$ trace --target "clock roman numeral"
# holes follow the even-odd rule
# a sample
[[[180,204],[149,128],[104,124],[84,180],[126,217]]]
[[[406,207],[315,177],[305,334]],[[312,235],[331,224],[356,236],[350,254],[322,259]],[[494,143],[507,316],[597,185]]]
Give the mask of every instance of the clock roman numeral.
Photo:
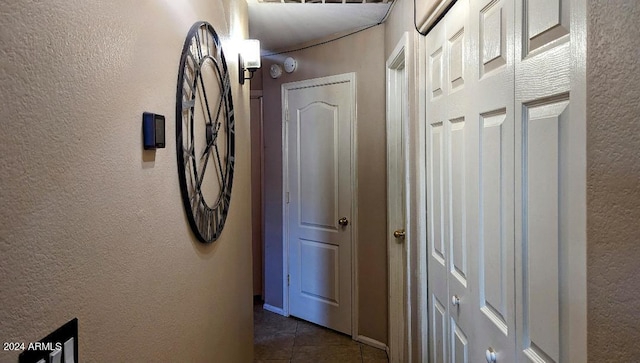
[[[229,115],[230,120],[229,121],[228,128],[230,132],[234,132],[235,128],[235,117],[234,119],[233,115]]]
[[[203,231],[207,240],[210,240],[211,238],[210,213],[210,209],[205,207],[204,208],[205,210],[202,216],[202,224],[204,229]]]
[[[214,227],[215,231],[215,237],[219,236],[218,235],[219,219],[219,210],[216,208],[213,209],[213,214],[212,219],[211,221]]]
[[[206,41],[207,55],[211,55],[211,51],[210,42],[211,44],[210,34],[205,27],[203,30],[204,34],[205,32],[206,37]]]
[[[198,60],[200,60],[203,58],[203,54],[201,45],[200,36],[200,28],[194,35],[194,40],[197,50]]]
[[[225,75],[222,80],[223,95],[220,97],[226,99],[231,91],[231,88],[230,79],[228,75]]]
[[[230,204],[230,200],[231,196],[229,191],[228,188],[225,188],[222,195],[221,202],[222,209],[223,211],[227,211],[228,209]]]
[[[195,104],[195,99],[190,99],[192,100],[183,101],[182,106],[183,110],[191,109],[194,108]]]
[[[200,194],[198,190],[193,190],[192,188],[191,192],[192,194],[190,200],[191,209],[194,211],[194,215],[197,210],[197,207],[200,203]]]
[[[208,55],[208,48],[207,44],[208,32],[206,28],[207,27],[201,27],[199,30],[201,35],[200,38],[200,42],[202,49],[203,57],[207,57]]]
[[[218,59],[223,60],[222,49],[221,44],[220,44],[218,39],[217,38],[215,43],[216,49],[216,59]]]
[[[185,72],[184,75],[184,81],[189,88],[190,92],[191,90],[191,95],[193,95],[195,91],[196,85],[196,83],[190,78],[189,74]],[[196,78],[198,75],[198,73],[196,73]]]
[[[195,56],[191,50],[190,48],[187,52],[189,59],[191,59],[193,66],[193,70],[195,71],[199,71],[201,65],[200,64],[200,59],[196,60]]]
[[[203,206],[199,206],[198,209],[199,209],[198,220],[198,228],[201,233],[205,232],[206,224],[206,219],[205,215],[206,211]],[[207,238],[206,233],[203,234],[205,234],[205,238]]]

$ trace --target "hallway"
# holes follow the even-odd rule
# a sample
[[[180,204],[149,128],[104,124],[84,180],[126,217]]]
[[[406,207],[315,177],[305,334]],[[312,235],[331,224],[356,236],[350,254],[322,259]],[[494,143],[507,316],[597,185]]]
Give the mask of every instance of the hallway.
[[[271,312],[264,310],[260,304],[254,304],[254,354],[255,362],[285,363],[304,362],[377,363],[387,363],[388,361],[385,351],[356,342],[346,335],[294,318],[287,318]]]

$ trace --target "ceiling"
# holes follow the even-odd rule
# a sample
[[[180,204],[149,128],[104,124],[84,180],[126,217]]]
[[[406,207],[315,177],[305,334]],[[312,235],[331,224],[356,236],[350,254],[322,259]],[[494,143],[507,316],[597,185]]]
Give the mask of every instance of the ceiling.
[[[376,3],[305,3],[261,2],[257,0],[246,0],[248,4],[250,38],[260,40],[263,55],[286,49],[313,40],[325,37],[332,34],[359,29],[382,22],[391,4],[391,0],[372,0]],[[337,0],[346,2],[351,0]]]

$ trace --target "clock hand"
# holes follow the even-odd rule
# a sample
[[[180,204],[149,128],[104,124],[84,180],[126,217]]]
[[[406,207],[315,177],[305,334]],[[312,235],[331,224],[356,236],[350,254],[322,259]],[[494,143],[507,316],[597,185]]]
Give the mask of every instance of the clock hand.
[[[222,164],[220,158],[219,152],[217,144],[214,145],[217,160],[218,168],[219,166],[219,171],[221,178],[221,186],[224,185],[224,184],[226,180],[226,175],[223,171],[222,168]]]
[[[210,158],[208,157],[212,149],[209,147],[213,144],[215,151],[217,162],[219,172],[221,180],[219,180],[221,184],[219,185],[223,185],[226,179],[226,175],[223,171],[218,148],[217,144],[211,143],[207,146],[207,150],[205,154],[208,156],[205,159],[203,167],[197,181],[197,190],[201,190],[202,181],[203,181],[208,162]]]
[[[215,131],[212,131],[212,135],[211,139],[207,144],[203,153],[201,157],[202,158],[206,155],[207,155],[210,148],[216,141],[217,139],[219,129],[221,124],[219,123],[218,123]]]
[[[220,68],[217,58],[211,58],[218,74],[222,82],[221,85],[224,90],[220,96],[215,119],[217,121],[219,119],[223,104],[223,100],[227,98],[227,96],[230,91],[230,85],[228,77],[223,77]],[[220,57],[220,55],[217,56]]]
[[[215,117],[216,123],[219,119],[222,108],[222,105],[224,97],[224,95],[221,95],[218,105],[218,109],[216,113],[216,119]],[[218,128],[220,124],[221,123],[218,123]]]
[[[213,145],[216,138],[214,136],[211,141],[206,144],[208,145],[206,145],[202,155],[201,158],[201,159],[208,155],[210,152],[211,146]]]
[[[205,173],[208,163],[208,162],[210,158],[208,157],[206,158],[205,159],[204,164],[198,179],[196,187],[197,187],[197,190],[201,190],[201,187],[202,183]],[[208,148],[209,152],[207,153],[210,153],[211,148]]]
[[[216,117],[215,119],[217,124],[214,132],[212,132],[212,141],[208,142],[206,147],[203,153],[202,157],[204,157],[208,152],[212,143],[214,143],[217,138],[218,133],[221,123],[217,121],[219,120],[223,105],[223,101],[226,96],[228,88],[225,86],[225,90],[222,95],[221,95],[217,106]],[[211,116],[208,100],[201,75],[199,75],[200,84],[203,91],[206,106],[207,110],[207,114],[209,117],[209,121],[207,124],[208,126],[214,124],[213,120]],[[215,67],[219,71],[217,60],[213,59]],[[222,82],[225,84],[227,82]]]
[[[213,122],[210,109],[206,92],[204,85],[203,79],[201,73],[199,71],[197,76],[200,82],[200,83],[202,90],[203,95],[205,100],[205,103],[207,111],[207,115],[209,120],[209,124],[213,124]]]

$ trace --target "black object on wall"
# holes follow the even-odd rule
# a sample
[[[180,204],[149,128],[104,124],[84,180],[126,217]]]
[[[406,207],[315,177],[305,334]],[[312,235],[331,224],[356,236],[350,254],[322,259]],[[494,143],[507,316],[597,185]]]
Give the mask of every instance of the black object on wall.
[[[78,319],[74,318],[44,338],[37,342],[24,343],[24,350],[19,356],[19,363],[78,363]]]
[[[148,149],[165,148],[165,116],[147,112],[143,112],[143,127],[144,149],[150,150]]]

